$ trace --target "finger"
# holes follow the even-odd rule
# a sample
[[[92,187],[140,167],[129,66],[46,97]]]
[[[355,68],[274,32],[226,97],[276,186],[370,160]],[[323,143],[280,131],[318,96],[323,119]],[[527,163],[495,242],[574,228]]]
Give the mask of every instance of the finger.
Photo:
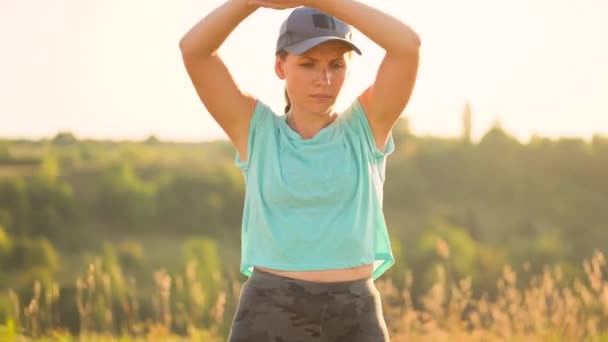
[[[267,8],[278,9],[286,9],[296,7],[300,5],[294,1],[282,0],[276,1],[278,0],[250,0],[250,5],[258,6]]]
[[[250,0],[250,4],[253,5],[264,7],[275,7],[278,5],[266,0]]]
[[[280,6],[288,6],[299,5],[301,1],[295,0],[252,0],[254,1],[263,3],[271,5]]]
[[[297,0],[262,0],[265,1],[265,2],[275,4],[279,6],[289,6],[293,7],[302,5],[301,4],[301,1]]]

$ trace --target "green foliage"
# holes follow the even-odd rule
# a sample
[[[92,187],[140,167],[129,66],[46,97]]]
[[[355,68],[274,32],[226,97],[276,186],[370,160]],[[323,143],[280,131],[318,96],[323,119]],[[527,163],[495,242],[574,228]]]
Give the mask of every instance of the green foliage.
[[[418,274],[412,292],[417,296],[435,279],[434,266],[445,266],[447,278],[470,274],[474,293],[490,292],[505,263],[530,270],[520,275],[522,281],[546,264],[559,263],[570,278],[581,271],[578,265],[596,248],[608,253],[608,178],[605,171],[608,164],[608,136],[595,135],[590,142],[575,138],[552,139],[535,136],[526,143],[519,142],[496,123],[477,143],[471,141],[470,127],[464,127],[462,137],[442,138],[412,135],[407,120],[400,120],[393,130],[396,148],[387,163],[383,205],[397,262],[389,275],[401,289],[405,284],[405,274],[412,269]],[[200,308],[184,306],[185,317],[197,317],[202,321],[210,319],[207,310],[221,297],[222,281],[217,282],[211,275],[224,269],[236,269],[244,190],[243,174],[234,166],[234,149],[228,141],[201,143],[173,143],[159,140],[153,136],[141,142],[123,142],[79,140],[74,137],[58,135],[50,141],[1,141],[0,146],[0,175],[12,175],[0,179],[0,222],[8,242],[0,242],[0,262],[14,259],[16,250],[26,250],[24,241],[44,237],[58,249],[66,265],[60,271],[65,280],[75,273],[75,261],[82,253],[103,248],[100,241],[111,240],[114,245],[101,253],[108,263],[145,282],[153,268],[168,264],[174,268],[185,261],[169,247],[163,250],[151,249],[155,241],[166,239],[168,244],[179,245],[186,236],[205,236],[208,241],[185,243],[184,248],[193,260],[173,280],[181,279],[183,291],[173,293],[179,296],[187,294],[183,303],[205,303]],[[34,262],[24,257],[0,269],[1,284],[22,285],[24,281],[57,272],[53,262]],[[438,255],[438,240],[443,242],[450,256],[449,261]],[[216,289],[210,292],[196,290],[198,285]],[[10,153],[10,160],[3,164],[1,155]]]
[[[57,158],[53,155],[49,153],[43,160],[40,166],[39,173],[39,178],[44,181],[50,183],[55,183],[60,174],[60,169],[59,164]]]
[[[153,135],[149,135],[144,141],[145,144],[148,145],[157,145],[162,142],[160,140],[157,136]]]
[[[143,247],[139,242],[131,240],[126,240],[128,241],[123,241],[118,244],[116,254],[117,252],[117,259],[120,265],[126,269],[135,270],[139,268],[143,268],[145,261],[145,255]]]
[[[70,145],[78,143],[78,139],[75,137],[73,133],[67,131],[63,131],[56,134],[54,138],[52,139],[52,143],[58,145]]]
[[[406,285],[405,282],[405,278],[408,270],[410,266],[407,261],[406,254],[404,250],[404,244],[400,240],[396,239],[391,239],[391,249],[395,260],[395,264],[388,270],[386,276],[390,277],[392,281],[395,285],[400,291],[404,289]]]
[[[110,285],[114,293],[120,300],[124,300],[127,292],[127,286],[120,262],[116,252],[112,244],[104,241],[103,248],[103,256],[101,262],[102,266],[102,271],[109,276],[108,280],[109,279],[111,283]]]
[[[7,162],[11,160],[10,152],[8,146],[5,142],[0,141],[0,164],[4,162]]]
[[[102,174],[97,187],[97,199],[96,208],[98,217],[109,223],[127,225],[137,229],[142,227],[150,222],[154,216],[155,212],[155,190],[154,186],[140,179],[130,164],[125,162],[111,167]]]
[[[0,180],[0,223],[6,226],[10,233],[23,236],[42,236],[53,237],[63,232],[73,221],[75,216],[73,196],[71,187],[67,184],[58,181],[58,170],[56,162],[53,158],[48,158],[43,164],[41,173],[27,180],[19,179],[8,179]]]
[[[216,240],[204,237],[189,238],[184,244],[183,250],[185,265],[182,276],[177,277],[176,281],[178,288],[176,294],[183,304],[184,308],[182,318],[187,317],[186,319],[194,323],[197,323],[207,327],[212,325],[218,319],[214,313],[216,304],[221,298],[221,292],[226,290],[227,280],[222,270],[222,264],[219,253],[219,248]],[[190,301],[185,301],[187,297]]]
[[[476,277],[476,269],[477,247],[475,241],[471,238],[466,230],[462,228],[450,225],[445,222],[436,220],[430,223],[428,227],[424,230],[414,242],[411,247],[410,258],[411,262],[414,266],[413,271],[420,275],[420,281],[414,284],[414,290],[426,288],[437,281],[435,270],[437,264],[445,264],[449,273],[448,276],[455,279],[464,277],[466,275]]]
[[[3,226],[1,224],[0,226],[0,260],[1,260],[7,256],[12,247],[12,242],[10,238],[7,234]]]
[[[29,216],[31,209],[27,191],[26,182],[21,179],[0,179],[0,222],[7,228],[8,232],[15,234],[29,234],[31,226]]]
[[[36,267],[52,270],[56,270],[59,265],[59,257],[53,246],[44,238],[33,239],[29,238],[16,239],[9,252],[4,265],[5,269],[11,271],[21,271]]]
[[[168,225],[175,225],[180,231],[199,234],[216,235],[219,227],[226,226],[234,227],[239,224],[242,211],[242,191],[230,173],[223,171],[200,175],[186,173],[177,175],[160,186],[157,196],[158,204],[158,221]]]
[[[38,236],[56,237],[67,232],[69,227],[75,218],[73,193],[71,188],[68,184],[60,183],[45,177],[31,179],[33,180],[28,184],[27,194],[32,211],[29,216],[30,222],[30,234]]]
[[[37,280],[46,282],[51,281],[58,270],[60,266],[60,257],[56,250],[48,240],[44,238],[18,238],[9,242],[8,247],[4,252],[0,254],[0,278],[10,279],[10,282],[3,281],[0,285],[0,289],[4,289],[8,286],[16,288],[20,288]]]
[[[6,233],[3,227],[0,224],[0,284],[7,283],[8,277],[6,270],[7,259],[8,259],[12,251],[13,245],[12,247],[12,242],[10,238]],[[1,304],[0,306],[0,311],[2,311]],[[0,312],[0,321],[2,316]],[[0,300],[2,297],[0,294]]]
[[[7,319],[5,325],[0,325],[0,341],[13,341],[15,338],[17,334],[16,333],[15,324],[13,320]]]

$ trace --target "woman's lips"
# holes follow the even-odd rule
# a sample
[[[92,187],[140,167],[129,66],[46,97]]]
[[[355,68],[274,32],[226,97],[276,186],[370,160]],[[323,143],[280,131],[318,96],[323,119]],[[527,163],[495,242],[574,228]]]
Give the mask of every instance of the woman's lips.
[[[312,98],[319,101],[328,101],[333,100],[333,96],[330,95],[314,94],[310,96],[312,97]]]

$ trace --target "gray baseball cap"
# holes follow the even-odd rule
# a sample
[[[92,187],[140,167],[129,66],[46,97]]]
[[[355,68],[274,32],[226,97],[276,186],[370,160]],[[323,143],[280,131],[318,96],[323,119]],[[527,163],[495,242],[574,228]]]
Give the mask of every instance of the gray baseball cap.
[[[298,7],[292,11],[288,17],[281,26],[275,52],[278,54],[282,49],[289,53],[298,55],[303,53],[318,45],[327,41],[341,41],[348,45],[357,53],[361,55],[359,48],[352,43],[352,30],[350,26],[336,18],[313,8],[303,7]]]

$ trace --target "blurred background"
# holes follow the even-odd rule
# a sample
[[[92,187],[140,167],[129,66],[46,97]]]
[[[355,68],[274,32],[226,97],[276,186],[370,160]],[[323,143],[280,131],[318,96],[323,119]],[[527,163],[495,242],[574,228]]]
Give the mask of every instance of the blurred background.
[[[234,164],[235,150],[199,101],[183,67],[177,42],[189,28],[224,1],[125,1],[84,2],[76,0],[0,2],[0,328],[0,336],[59,336],[96,334],[166,339],[184,336],[203,341],[225,340],[245,276],[239,274],[241,225],[244,189],[243,176]],[[434,340],[532,338],[570,341],[608,336],[608,285],[603,258],[608,249],[608,68],[607,21],[608,3],[599,0],[567,1],[408,1],[364,1],[408,22],[422,37],[421,67],[414,95],[393,132],[397,150],[387,159],[384,208],[396,264],[376,282],[383,296],[385,316],[395,341],[413,338]],[[279,25],[289,12],[260,10],[238,27],[220,51],[238,83],[280,112],[283,105],[283,87],[273,70],[273,50]],[[354,35],[364,54],[357,58],[337,107],[342,108],[372,82],[383,51],[361,34]]]

